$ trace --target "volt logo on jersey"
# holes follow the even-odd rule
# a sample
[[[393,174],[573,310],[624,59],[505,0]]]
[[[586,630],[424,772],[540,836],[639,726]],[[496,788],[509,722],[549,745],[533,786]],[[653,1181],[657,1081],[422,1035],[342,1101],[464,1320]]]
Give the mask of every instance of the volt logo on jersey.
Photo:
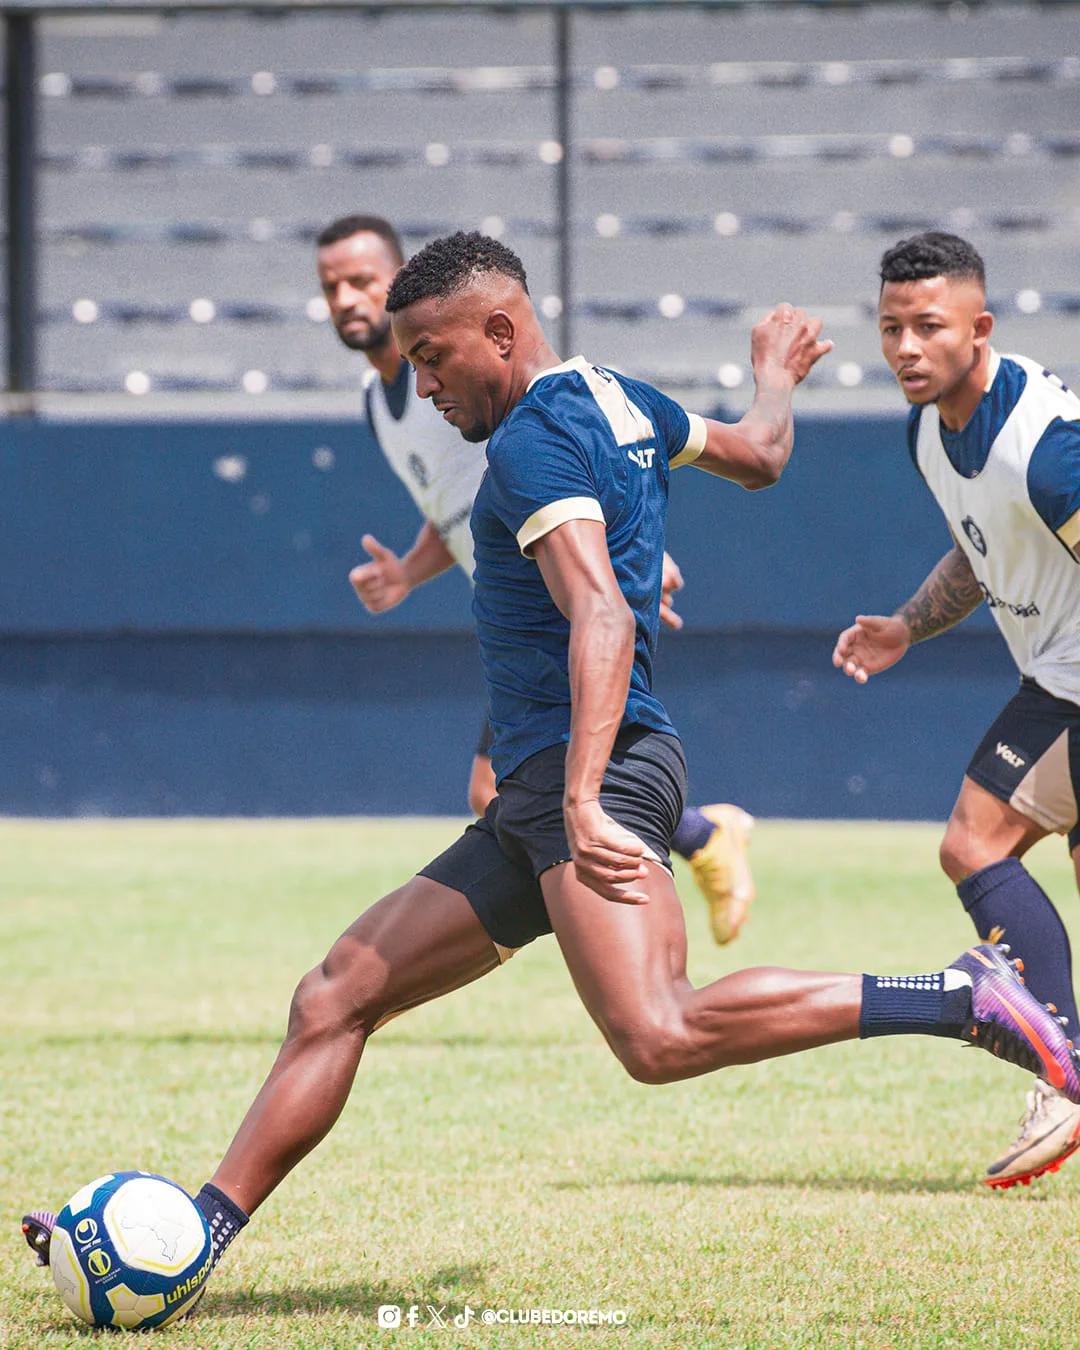
[[[627,451],[628,457],[631,461],[637,464],[643,471],[652,467],[655,452],[655,448],[643,448],[639,447],[632,450]]]
[[[966,516],[961,523],[964,531],[974,548],[983,556],[987,556],[987,545],[984,535],[972,517]]]

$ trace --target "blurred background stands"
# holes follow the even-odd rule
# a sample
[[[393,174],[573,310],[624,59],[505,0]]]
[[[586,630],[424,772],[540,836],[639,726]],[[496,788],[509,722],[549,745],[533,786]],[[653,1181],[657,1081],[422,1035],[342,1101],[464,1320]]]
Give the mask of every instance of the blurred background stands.
[[[878,349],[873,313],[879,254],[901,235],[932,226],[967,233],[986,254],[1001,346],[1042,358],[1068,381],[1080,376],[1080,14],[1071,5],[676,5],[570,13],[569,326],[574,349],[660,383],[693,407],[744,406],[748,394],[747,335],[751,322],[782,296],[825,315],[837,352],[815,375],[801,406],[833,411],[899,406]],[[155,410],[346,412],[356,409],[357,362],[333,341],[313,279],[313,234],[334,215],[372,210],[400,223],[410,250],[451,228],[484,228],[520,251],[556,342],[562,338],[557,179],[562,152],[556,115],[555,19],[545,8],[466,8],[423,11],[45,14],[38,20],[40,304],[39,381],[53,407]]]
[[[823,313],[837,349],[798,394],[798,451],[775,490],[754,495],[676,475],[668,541],[689,582],[679,601],[687,629],[660,642],[656,682],[686,740],[696,800],[736,799],[759,815],[945,818],[968,753],[1015,683],[1015,672],[984,608],[945,642],[921,644],[889,678],[859,690],[830,666],[834,635],[857,612],[890,612],[948,547],[948,534],[904,450],[904,404],[880,358],[874,318],[879,254],[902,235],[934,225],[967,233],[986,254],[1000,347],[1038,357],[1080,384],[1080,11],[1068,5],[788,4],[477,8],[285,8],[163,13],[146,0],[96,11],[79,0],[52,0],[55,13],[9,19],[6,106],[35,115],[8,139],[9,201],[35,167],[37,222],[12,212],[8,245],[11,313],[39,316],[35,395],[5,422],[0,454],[0,812],[51,815],[461,812],[482,700],[466,581],[455,568],[386,616],[367,616],[346,582],[366,528],[400,551],[416,536],[416,513],[360,422],[363,360],[336,341],[314,281],[314,234],[335,215],[374,210],[398,222],[410,251],[447,230],[482,227],[520,250],[555,344],[655,380],[697,410],[746,405],[749,325],[781,297]],[[39,268],[22,266],[26,240],[36,241]]]

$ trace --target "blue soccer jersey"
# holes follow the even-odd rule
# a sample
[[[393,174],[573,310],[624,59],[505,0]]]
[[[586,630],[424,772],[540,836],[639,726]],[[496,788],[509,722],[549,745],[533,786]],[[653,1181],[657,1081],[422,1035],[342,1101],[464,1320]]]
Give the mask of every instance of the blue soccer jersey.
[[[489,716],[495,735],[491,759],[499,781],[531,755],[570,737],[571,700],[568,670],[569,624],[553,601],[531,553],[534,543],[572,518],[603,522],[614,574],[636,621],[635,652],[623,726],[638,723],[657,731],[676,734],[664,707],[652,691],[652,658],[657,636],[670,467],[695,460],[704,446],[705,424],[650,386],[576,359],[536,376],[525,395],[488,441],[486,471],[471,514],[476,567],[473,605],[489,699]]]

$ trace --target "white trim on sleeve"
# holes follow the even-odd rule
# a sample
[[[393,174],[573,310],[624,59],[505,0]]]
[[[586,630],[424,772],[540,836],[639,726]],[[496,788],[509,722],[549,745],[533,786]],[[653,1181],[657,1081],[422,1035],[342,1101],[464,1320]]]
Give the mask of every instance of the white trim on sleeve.
[[[1080,509],[1056,531],[1057,535],[1067,546],[1075,551],[1080,547]]]
[[[527,557],[532,557],[531,549],[536,542],[561,525],[575,519],[590,520],[605,524],[602,508],[598,500],[590,497],[571,497],[550,503],[538,509],[527,519],[517,533],[517,541],[522,554]]]
[[[705,419],[695,413],[688,413],[689,424],[689,430],[685,446],[679,453],[670,460],[670,467],[674,468],[693,463],[699,458],[705,447],[707,436],[707,428]]]

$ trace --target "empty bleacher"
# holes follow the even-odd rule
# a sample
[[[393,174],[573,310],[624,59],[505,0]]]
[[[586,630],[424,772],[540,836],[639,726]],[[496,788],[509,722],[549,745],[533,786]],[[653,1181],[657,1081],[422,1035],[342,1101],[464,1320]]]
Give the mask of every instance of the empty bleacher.
[[[574,345],[591,356],[677,387],[691,407],[745,401],[749,323],[772,302],[785,297],[825,313],[838,349],[806,395],[820,406],[851,409],[897,403],[878,350],[871,306],[879,253],[903,233],[933,225],[968,233],[986,254],[1002,347],[1041,357],[1067,379],[1080,377],[1080,15],[1072,5],[868,5],[861,7],[659,8],[573,15],[572,185]],[[316,302],[311,241],[316,227],[344,211],[375,210],[403,224],[410,248],[449,228],[493,228],[525,258],[536,297],[556,314],[553,22],[546,12],[503,10],[331,15],[93,15],[41,19],[42,381],[52,391],[121,392],[133,370],[148,377],[136,388],[223,393],[246,408],[245,372],[321,411],[354,398],[357,359],[337,346]],[[193,299],[212,301],[212,319],[197,323],[188,310]]]

